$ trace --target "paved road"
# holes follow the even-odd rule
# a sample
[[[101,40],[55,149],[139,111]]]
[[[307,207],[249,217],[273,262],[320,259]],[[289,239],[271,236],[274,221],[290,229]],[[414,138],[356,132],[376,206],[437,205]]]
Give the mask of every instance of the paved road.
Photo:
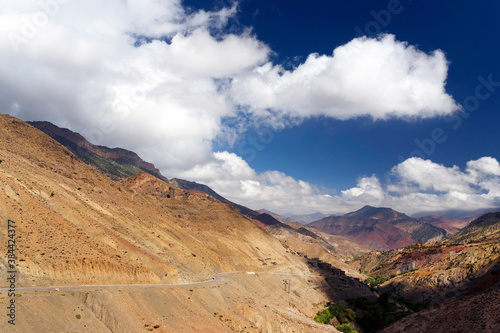
[[[57,290],[80,290],[113,289],[138,288],[163,287],[193,287],[214,284],[223,284],[226,280],[222,276],[230,274],[240,273],[242,272],[231,272],[227,273],[220,273],[215,275],[209,280],[199,282],[179,284],[140,284],[118,285],[91,285],[69,286],[58,286],[36,287],[19,287],[15,288],[16,292],[21,291],[38,291]],[[9,288],[0,288],[0,292],[8,292]]]
[[[222,276],[233,274],[240,274],[246,272],[240,271],[228,272],[216,274],[209,280],[198,282],[179,284],[142,284],[120,285],[91,285],[69,286],[58,286],[36,287],[21,287],[15,288],[16,292],[21,291],[41,291],[60,290],[58,291],[67,290],[65,291],[74,290],[82,290],[111,289],[140,288],[163,287],[193,287],[211,285],[220,285],[228,281]],[[301,276],[316,277],[319,275],[308,275],[274,272],[255,272],[255,274],[268,274],[290,276]],[[8,292],[9,288],[0,288],[0,292]]]

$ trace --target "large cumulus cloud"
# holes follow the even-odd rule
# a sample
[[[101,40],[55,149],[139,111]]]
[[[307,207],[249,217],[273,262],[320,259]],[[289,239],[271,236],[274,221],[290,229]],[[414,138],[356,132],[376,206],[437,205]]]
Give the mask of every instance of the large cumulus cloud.
[[[460,195],[476,195],[478,188],[466,183],[467,179],[476,177],[478,186],[491,197],[495,191],[497,164],[490,160],[472,161],[465,177],[459,170],[440,167],[424,161],[420,167],[451,175],[456,185],[416,183],[417,172],[406,162],[392,171],[403,179],[390,189],[399,193],[396,197],[374,176],[362,177],[357,187],[335,194],[274,170],[258,174],[239,155],[213,151],[214,140],[232,141],[245,131],[246,123],[271,125],[276,128],[299,123],[308,117],[322,115],[339,119],[347,119],[365,115],[378,119],[391,117],[422,118],[451,113],[461,107],[445,91],[448,63],[442,50],[425,53],[389,34],[373,38],[357,38],[344,45],[334,48],[330,55],[311,54],[304,63],[291,71],[271,62],[272,50],[247,28],[238,33],[229,33],[226,29],[228,21],[237,14],[237,5],[213,11],[192,11],[185,8],[180,0],[108,0],[28,0],[23,1],[3,1],[0,10],[0,110],[26,120],[48,120],[81,133],[94,143],[131,149],[158,166],[167,177],[183,177],[207,183],[232,199],[256,208],[269,202],[269,207],[284,211],[287,204],[302,212],[314,210],[330,211],[354,208],[361,203],[395,203],[403,207],[403,197],[431,190],[446,194],[460,201]],[[437,193],[427,193],[413,201],[426,201],[427,196]]]

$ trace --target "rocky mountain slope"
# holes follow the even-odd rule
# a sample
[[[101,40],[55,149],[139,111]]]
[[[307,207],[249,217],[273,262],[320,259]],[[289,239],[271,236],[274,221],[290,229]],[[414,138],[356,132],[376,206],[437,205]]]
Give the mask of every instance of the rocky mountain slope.
[[[418,221],[432,225],[441,229],[445,229],[447,236],[454,235],[462,229],[468,226],[468,225],[474,218],[469,218],[453,219],[446,216],[441,216],[431,215],[429,216],[425,216],[417,218]]]
[[[484,241],[490,239],[500,238],[500,211],[495,212],[491,212],[483,215],[471,222],[468,227],[462,230],[458,233],[446,240],[446,243],[471,243]]]
[[[382,250],[398,248],[417,243],[423,243],[440,240],[446,235],[446,231],[424,222],[419,221],[404,214],[388,208],[378,208],[366,206],[357,211],[346,214],[342,216],[330,216],[306,225],[312,228],[316,229],[328,234],[343,236],[363,246],[374,249]]]
[[[201,191],[206,193],[212,196],[222,202],[234,207],[235,208],[244,215],[248,217],[253,218],[257,217],[260,213],[256,211],[250,209],[244,206],[233,202],[223,197],[209,187],[209,186],[191,181],[176,178],[170,179],[170,183],[183,189]]]
[[[144,161],[134,153],[120,148],[111,148],[93,145],[79,134],[52,124],[48,122],[31,122],[30,124],[38,128],[69,149],[78,157],[88,164],[93,166],[113,179],[118,180],[123,176],[130,177],[143,170],[148,173],[169,184],[174,188],[178,188],[177,193],[180,193],[179,189],[191,191],[203,192],[221,202],[236,208],[239,212],[255,221],[268,232],[275,236],[278,236],[282,244],[285,238],[294,243],[297,248],[296,252],[312,255],[317,254],[322,258],[338,265],[342,265],[341,258],[368,252],[366,249],[339,237],[331,240],[331,245],[327,239],[333,237],[321,237],[310,229],[303,227],[294,228],[278,219],[274,219],[259,211],[255,211],[226,199],[206,185],[177,178],[169,180],[162,176],[153,164]],[[347,244],[349,245],[340,247],[337,244]],[[149,193],[155,193],[154,189],[150,189]],[[289,222],[294,219],[283,218]],[[332,257],[332,253],[336,253],[336,257]]]
[[[154,330],[160,332],[180,331],[184,332],[281,331],[336,332],[334,328],[317,324],[311,319],[321,302],[328,300],[322,289],[313,288],[311,284],[321,285],[322,278],[310,270],[304,258],[291,253],[275,238],[235,209],[200,191],[184,190],[146,173],[115,181],[108,178],[96,169],[82,162],[70,151],[37,129],[11,116],[0,115],[0,219],[5,226],[9,219],[16,222],[17,286],[18,332],[49,331],[138,332]],[[234,272],[221,282],[200,286],[141,287],[124,286],[111,292],[104,288],[78,290],[81,285],[168,284],[190,283],[213,279],[213,275],[221,272]],[[0,258],[0,287],[7,287],[7,252],[2,250]],[[19,287],[76,286],[69,289],[23,290]],[[292,282],[292,293],[286,293],[282,288],[284,275]],[[6,226],[0,230],[0,244],[7,244],[8,234]],[[9,331],[7,321],[0,321],[0,331]],[[2,304],[7,301],[7,290],[1,290]]]
[[[500,298],[500,290],[495,290],[490,292],[468,297],[438,306],[428,311],[420,312],[404,318],[388,327],[381,330],[381,333],[398,333],[402,332],[409,333],[432,332],[451,332],[455,333],[470,332],[494,333],[500,331],[500,312],[498,308],[498,301]]]
[[[277,220],[284,223],[293,222],[298,222],[298,221],[291,218],[288,218],[279,214],[273,212],[266,209],[260,209],[256,211],[261,214],[266,214],[271,216]]]
[[[65,128],[61,128],[47,121],[34,121],[28,123],[42,131],[49,136],[66,147],[79,158],[88,164],[92,165],[107,175],[115,179],[132,176],[141,171],[147,172],[161,179],[166,180],[160,173],[160,172],[153,164],[143,161],[136,153],[120,148],[110,148],[103,146],[94,145],[78,133]]]
[[[220,195],[214,191],[208,186],[191,181],[176,178],[169,180],[161,174],[159,170],[152,164],[141,159],[136,153],[120,148],[111,148],[104,146],[93,145],[81,135],[68,129],[59,127],[47,121],[28,122],[70,150],[77,157],[86,163],[95,167],[109,177],[116,180],[133,176],[142,171],[150,174],[181,189],[189,190],[202,191],[208,194],[222,202],[233,206],[243,214],[252,218],[261,214],[243,206],[230,201]]]
[[[237,211],[202,192],[182,190],[146,173],[141,173],[121,181],[112,181],[93,168],[81,162],[69,151],[29,125],[10,117],[2,116],[1,165],[1,218],[16,220],[20,232],[19,253],[23,270],[39,283],[49,283],[52,279],[74,281],[72,274],[80,280],[98,283],[109,282],[109,278],[131,282],[179,282],[208,277],[221,270],[256,269],[262,267],[258,257],[276,257],[277,262],[287,262],[276,251],[283,250],[278,242]],[[99,274],[107,268],[114,272],[112,276]],[[263,240],[259,250],[249,247],[252,242],[256,245]],[[71,242],[79,242],[79,248],[70,247]]]
[[[388,280],[378,287],[380,293],[387,293],[395,297],[401,297],[413,303],[419,302],[429,310],[406,318],[383,331],[386,332],[420,332],[423,326],[441,331],[468,332],[497,332],[499,327],[499,310],[498,301],[500,286],[500,213],[495,212],[486,214],[471,222],[469,226],[455,235],[439,243],[415,246],[384,252],[373,252],[350,264],[371,275],[384,277]]]

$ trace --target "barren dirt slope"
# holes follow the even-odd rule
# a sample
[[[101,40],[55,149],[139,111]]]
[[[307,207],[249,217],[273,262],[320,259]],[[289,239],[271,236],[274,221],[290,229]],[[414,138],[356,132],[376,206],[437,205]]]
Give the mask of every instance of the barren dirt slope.
[[[310,273],[302,258],[288,253],[277,240],[234,209],[200,192],[179,190],[147,174],[139,174],[126,180],[115,182],[79,160],[68,150],[38,130],[12,116],[0,115],[0,222],[0,246],[5,246],[5,251],[0,251],[1,287],[6,287],[7,219],[15,220],[18,270],[17,287],[32,286],[183,283],[210,279],[213,274],[229,271],[282,271],[295,274]],[[87,291],[65,293],[29,292],[18,299],[21,320],[26,326],[30,320],[38,325],[45,321],[45,331],[64,331],[63,322],[73,318],[79,311],[88,313],[88,322],[76,331],[109,332],[127,332],[148,331],[147,321],[160,323],[156,330],[170,331],[172,321],[165,319],[168,311],[184,311],[182,316],[169,313],[184,325],[183,316],[191,316],[192,327],[188,325],[184,331],[206,330],[216,316],[215,299],[222,303],[221,309],[229,309],[227,320],[239,321],[231,327],[224,321],[225,330],[262,331],[301,331],[294,323],[301,321],[314,328],[308,331],[328,331],[332,328],[316,326],[310,318],[314,312],[313,302],[325,301],[321,291],[309,288],[305,277],[296,281],[296,294],[287,294],[284,306],[273,297],[274,311],[253,307],[245,317],[248,305],[266,303],[265,296],[282,283],[283,276],[270,274],[268,283],[260,282],[260,292],[232,281],[230,291],[221,286],[213,286],[224,291],[203,289],[205,304],[183,291],[177,296],[162,289],[151,289],[147,295],[133,291],[92,293]],[[243,273],[245,280],[257,277]],[[52,320],[37,320],[50,314]],[[293,321],[294,310],[301,320]],[[0,300],[5,303],[5,293],[1,293]],[[6,328],[2,319],[0,331]],[[210,315],[210,322],[203,317]]]

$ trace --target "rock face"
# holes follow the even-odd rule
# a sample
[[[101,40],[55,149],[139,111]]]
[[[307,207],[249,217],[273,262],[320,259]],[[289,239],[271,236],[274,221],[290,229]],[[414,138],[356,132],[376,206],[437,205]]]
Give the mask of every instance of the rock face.
[[[423,243],[440,240],[446,235],[446,231],[424,222],[419,221],[404,214],[388,208],[378,208],[366,206],[359,210],[340,216],[330,216],[308,224],[308,226],[329,234],[343,236],[363,246],[374,249],[383,250],[398,248],[417,243]]]
[[[467,297],[464,299],[445,304],[432,310],[414,314],[399,321],[382,330],[381,333],[397,333],[402,332],[409,333],[432,332],[477,332],[494,333],[500,331],[500,313],[499,308],[500,290],[495,290],[478,295]]]
[[[497,332],[500,328],[500,308],[498,304],[500,297],[500,213],[494,212],[484,215],[471,222],[469,226],[450,238],[436,244],[416,245],[405,248],[383,252],[373,252],[360,258],[356,267],[370,275],[381,275],[390,279],[379,286],[379,292],[389,294],[396,298],[403,298],[412,303],[420,303],[428,309],[403,319],[382,330],[382,332],[420,332],[424,331],[469,332]]]
[[[436,304],[487,291],[500,288],[500,246],[499,242],[491,243],[487,242],[468,246],[462,245],[423,248],[407,252],[394,257],[381,269],[372,273],[388,275],[404,273],[409,271],[407,265],[412,264],[415,271],[395,277],[382,286],[381,290],[398,296],[402,296],[413,302],[424,302],[432,304]]]
[[[81,135],[68,129],[59,127],[49,122],[43,121],[28,122],[55,140],[63,145],[75,154],[79,158],[87,163],[96,167],[101,171],[109,176],[116,179],[118,178],[129,177],[141,171],[149,173],[161,179],[166,180],[160,173],[160,171],[151,163],[146,162],[139,157],[136,153],[120,148],[110,148],[103,146],[93,145]]]

